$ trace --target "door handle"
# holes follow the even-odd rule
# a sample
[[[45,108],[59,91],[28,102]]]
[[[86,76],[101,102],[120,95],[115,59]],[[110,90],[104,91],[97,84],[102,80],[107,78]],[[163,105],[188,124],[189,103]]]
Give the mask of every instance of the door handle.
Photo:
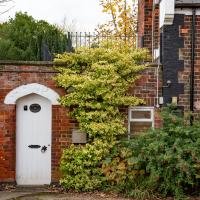
[[[32,148],[33,148],[37,149],[41,147],[40,145],[30,145],[27,147]]]
[[[47,147],[45,146],[44,145],[41,149],[41,152],[44,153],[47,151]]]

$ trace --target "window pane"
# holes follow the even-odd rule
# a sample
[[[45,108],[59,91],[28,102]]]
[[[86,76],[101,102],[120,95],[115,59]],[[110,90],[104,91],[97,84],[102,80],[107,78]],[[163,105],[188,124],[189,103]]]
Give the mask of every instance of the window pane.
[[[135,110],[131,111],[131,118],[134,119],[150,119],[151,117],[151,111],[146,111]]]
[[[130,134],[133,135],[135,133],[150,129],[152,126],[152,122],[130,122]]]

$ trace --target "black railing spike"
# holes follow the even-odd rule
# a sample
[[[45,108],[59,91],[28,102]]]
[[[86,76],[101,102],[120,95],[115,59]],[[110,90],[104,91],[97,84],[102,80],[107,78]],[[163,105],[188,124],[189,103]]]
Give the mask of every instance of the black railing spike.
[[[84,36],[85,42],[85,46],[87,46],[87,37],[86,39],[87,35],[85,31],[85,38]]]
[[[90,31],[89,34],[89,49],[91,47],[90,44]]]
[[[78,48],[78,34],[77,36],[78,33],[76,31],[76,48]]]
[[[82,32],[80,32],[80,47],[82,46],[82,42],[81,44],[82,38]]]

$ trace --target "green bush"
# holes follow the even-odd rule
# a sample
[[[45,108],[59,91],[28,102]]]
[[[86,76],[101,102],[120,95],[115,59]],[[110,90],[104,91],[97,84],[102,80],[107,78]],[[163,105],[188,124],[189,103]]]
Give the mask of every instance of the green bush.
[[[56,53],[64,53],[67,49],[67,39],[65,34],[57,27],[46,22],[42,20],[38,21],[34,19],[26,13],[17,12],[14,19],[10,18],[7,22],[0,24],[0,60],[32,60],[30,61],[38,60],[42,60],[44,55],[43,56],[42,46],[46,46],[50,55],[52,56]]]
[[[124,124],[125,116],[120,112],[119,108],[131,105],[134,106],[145,103],[142,99],[128,95],[127,92],[130,86],[140,77],[138,73],[146,67],[140,64],[146,56],[147,52],[143,50],[135,50],[124,47],[120,49],[116,47],[111,49],[101,48],[93,48],[89,49],[85,48],[78,49],[75,53],[67,53],[63,55],[59,55],[55,61],[59,63],[65,63],[66,67],[59,68],[60,74],[57,75],[56,80],[59,86],[65,89],[67,94],[61,97],[60,101],[62,105],[70,108],[70,115],[79,122],[79,128],[88,134],[88,145],[75,147],[74,145],[64,151],[61,161],[61,169],[63,176],[61,183],[65,188],[70,189],[70,188],[83,191],[93,190],[101,187],[104,183],[105,178],[101,166],[104,159],[109,153],[110,149],[116,144],[117,138],[125,134],[126,130]]]
[[[192,126],[189,125],[186,120],[182,117],[180,112],[172,107],[163,110],[163,128],[152,130],[137,136],[129,141],[123,141],[118,144],[118,146],[114,147],[111,156],[108,157],[104,163],[103,167],[108,183],[110,183],[121,189],[121,191],[125,191],[133,195],[138,188],[142,191],[150,191],[165,196],[174,196],[181,199],[186,194],[196,191],[199,186],[200,170],[200,123],[196,123]],[[119,169],[119,159],[120,163],[124,163],[122,172]],[[114,161],[118,159],[117,163]]]
[[[63,178],[61,180],[61,184],[67,189],[74,189],[78,191],[89,191],[95,189],[100,188],[104,181],[105,181],[105,177],[103,175],[101,168],[101,164],[99,161],[103,159],[106,154],[107,156],[109,151],[109,147],[105,142],[104,145],[101,141],[97,140],[98,141],[95,141],[91,144],[87,144],[84,146],[76,146],[72,145],[69,149],[64,150],[61,161],[61,167],[60,167],[63,174]]]

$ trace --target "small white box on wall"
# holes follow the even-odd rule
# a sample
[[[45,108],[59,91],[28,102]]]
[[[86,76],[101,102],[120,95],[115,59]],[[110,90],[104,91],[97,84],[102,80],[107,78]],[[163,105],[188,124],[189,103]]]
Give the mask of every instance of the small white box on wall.
[[[164,98],[163,97],[159,97],[159,104],[162,105],[164,104]]]

